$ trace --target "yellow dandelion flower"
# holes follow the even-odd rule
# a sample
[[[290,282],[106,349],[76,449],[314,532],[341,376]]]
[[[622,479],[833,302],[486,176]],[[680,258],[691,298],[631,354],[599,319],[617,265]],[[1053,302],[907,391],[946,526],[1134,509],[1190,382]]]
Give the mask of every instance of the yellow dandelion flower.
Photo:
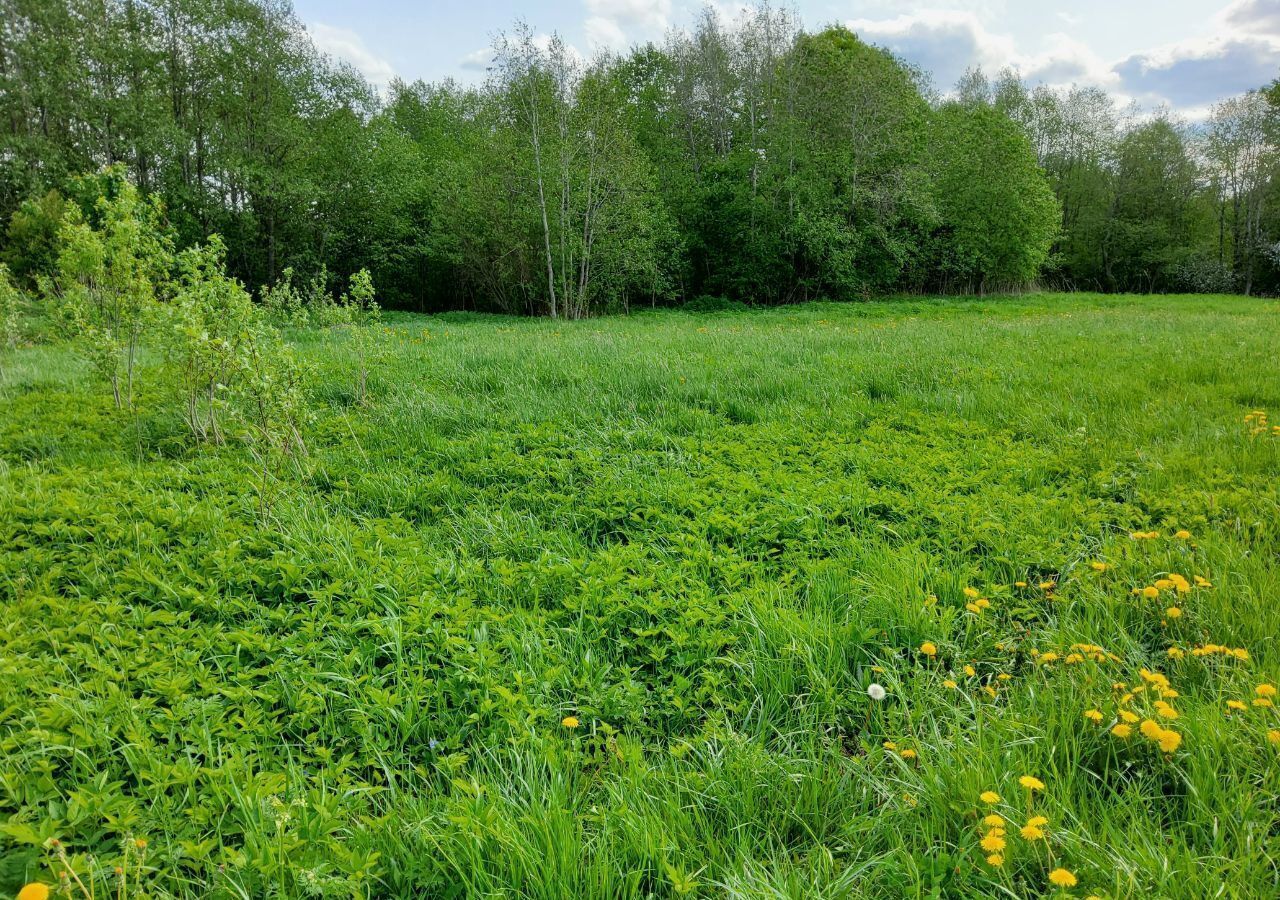
[[[1046,785],[1039,779],[1033,776],[1028,775],[1024,775],[1019,778],[1020,785],[1030,791],[1043,791]]]
[[[1104,572],[1110,567],[1107,563],[1099,561],[1090,562],[1090,567],[1097,572]]]
[[[897,750],[897,744],[892,741],[885,741],[882,746],[886,750],[893,751]]]
[[[1132,728],[1129,724],[1119,723],[1111,728],[1112,734],[1121,739],[1126,739],[1132,735]]]
[[[1263,708],[1273,708],[1274,704],[1271,699],[1263,697],[1260,697],[1253,699],[1252,704],[1254,707]]]
[[[1169,730],[1163,730],[1159,738],[1159,744],[1162,751],[1166,753],[1172,753],[1176,751],[1180,745],[1182,738],[1181,734],[1175,731]]]
[[[973,602],[968,602],[970,603],[966,603],[966,610],[976,614],[980,614],[983,609]]]
[[[909,748],[901,751],[900,754],[901,758],[909,760],[917,758],[917,752],[914,750]]]
[[[1165,609],[1165,616],[1169,618],[1174,619],[1181,617],[1183,611],[1178,607],[1172,606]]]
[[[972,587],[964,587],[963,592],[964,596],[971,599],[975,599],[980,596],[980,592],[976,589]]]
[[[1084,712],[1084,717],[1096,724],[1101,723],[1104,717],[1100,710],[1095,709],[1091,709]]]
[[[1142,721],[1139,729],[1141,734],[1151,740],[1159,740],[1163,730],[1158,723],[1150,719],[1146,719]]]
[[[987,826],[993,828],[999,828],[1004,826],[1005,821],[1000,815],[993,813],[986,815],[982,820],[982,823]]]
[[[971,665],[965,665],[963,670],[966,676],[973,677],[976,675],[976,669]]]
[[[1174,585],[1174,582],[1166,577],[1155,581],[1154,586],[1161,591],[1173,589]]]
[[[1140,717],[1131,711],[1127,710],[1121,710],[1118,715],[1126,723],[1131,725],[1139,721]]]
[[[1044,827],[1048,825],[1049,821],[1047,817],[1040,815],[1029,818],[1027,825],[1034,827]]]
[[[938,651],[936,646],[933,642],[925,641],[920,645],[919,650],[921,653],[929,657],[935,657]]]
[[[1226,705],[1229,711],[1234,710],[1239,711],[1243,711],[1247,709],[1246,705],[1242,701],[1236,700],[1229,700]]]
[[[1280,747],[1280,730],[1273,729],[1268,731],[1267,738],[1269,742]]]
[[[1025,581],[1015,581],[1015,587],[1020,588],[1024,588],[1028,586],[1028,583]]]
[[[996,792],[988,790],[981,793],[980,796],[980,800],[984,803],[991,805],[1001,802],[1001,798]]]
[[[1064,868],[1057,868],[1049,873],[1049,881],[1056,886],[1063,887],[1074,887],[1078,882],[1077,877],[1071,872]]]
[[[1147,599],[1153,599],[1159,597],[1159,589],[1154,586],[1147,586],[1142,588],[1140,595]]]
[[[574,729],[579,727],[580,723],[579,719],[574,716],[567,716],[562,719],[562,726],[569,729]]]
[[[17,900],[47,900],[50,896],[50,888],[46,885],[40,882],[31,882],[22,887],[17,894]]]
[[[980,847],[989,853],[997,853],[1004,850],[1007,846],[1007,842],[1002,836],[993,833],[987,835],[980,840]]]
[[[986,857],[986,862],[993,867],[999,867],[1003,865],[1004,861],[1004,857],[998,853],[992,853]]]
[[[947,679],[942,682],[944,687],[950,689],[954,689],[958,687],[958,683],[951,679]]]
[[[1259,685],[1254,689],[1257,696],[1266,698],[1275,697],[1277,693],[1277,688],[1273,685],[1268,683],[1264,683]]]
[[[1175,532],[1174,536],[1179,539],[1184,540],[1191,538],[1191,533],[1187,530],[1181,529]]]
[[[1045,837],[1045,833],[1043,829],[1039,827],[1030,825],[1026,825],[1020,829],[1020,834],[1024,839],[1029,841],[1040,840]]]

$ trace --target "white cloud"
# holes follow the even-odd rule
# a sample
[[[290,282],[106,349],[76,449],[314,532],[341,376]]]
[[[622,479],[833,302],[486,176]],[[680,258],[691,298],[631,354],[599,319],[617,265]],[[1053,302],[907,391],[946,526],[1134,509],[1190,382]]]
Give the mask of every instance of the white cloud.
[[[1226,29],[1248,34],[1280,37],[1280,0],[1237,0],[1220,12],[1217,18],[1220,25]]]
[[[607,50],[622,51],[637,38],[643,36],[656,36],[669,26],[672,9],[672,0],[584,0],[588,15],[584,27],[589,47],[592,51]]]
[[[385,89],[396,73],[390,63],[378,56],[367,47],[361,37],[353,31],[321,23],[308,24],[308,30],[315,45],[319,50],[336,58],[349,63],[363,74],[365,78],[380,90]]]
[[[484,72],[490,65],[494,57],[494,52],[492,47],[484,47],[468,54],[459,61],[460,68],[467,70]]]

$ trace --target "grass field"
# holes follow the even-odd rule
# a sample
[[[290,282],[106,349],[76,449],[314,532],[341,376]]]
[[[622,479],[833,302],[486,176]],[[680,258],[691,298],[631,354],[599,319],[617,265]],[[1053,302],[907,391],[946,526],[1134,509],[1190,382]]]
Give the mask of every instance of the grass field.
[[[291,335],[316,375],[307,465],[271,488],[265,522],[251,463],[241,448],[194,449],[154,397],[126,422],[63,348],[19,349],[0,388],[0,892],[74,868],[98,896],[350,897],[1267,897],[1280,895],[1280,715],[1270,699],[1280,674],[1280,434],[1246,415],[1280,408],[1280,302],[1260,298],[1040,296],[983,300],[917,300],[701,314],[660,312],[572,323],[469,316],[390,316],[367,408],[352,404],[347,343],[319,330]]]

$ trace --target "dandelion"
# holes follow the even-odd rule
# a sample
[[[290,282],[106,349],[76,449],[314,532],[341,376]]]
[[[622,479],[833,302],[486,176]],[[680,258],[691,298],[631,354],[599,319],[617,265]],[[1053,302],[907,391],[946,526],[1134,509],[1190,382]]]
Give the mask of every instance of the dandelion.
[[[1163,730],[1154,720],[1146,719],[1142,721],[1139,729],[1141,734],[1151,740],[1159,740]]]
[[[993,828],[1000,828],[1004,826],[1005,822],[1003,818],[999,815],[992,812],[983,818],[982,823],[986,826]]]
[[[1174,533],[1175,538],[1182,540],[1186,540],[1191,538],[1191,534],[1188,530],[1180,529]]]
[[[1170,754],[1176,751],[1180,745],[1182,738],[1181,734],[1175,731],[1169,730],[1163,730],[1159,738],[1159,744],[1162,751]]]
[[[1045,837],[1045,833],[1042,828],[1028,824],[1020,829],[1020,834],[1024,839],[1029,841],[1040,840]]]
[[[1025,581],[1015,581],[1015,587],[1020,588],[1026,588],[1029,584]]]
[[[998,853],[992,853],[986,857],[986,862],[993,867],[1001,867],[1004,862],[1004,857]]]
[[[963,670],[966,676],[970,677],[974,677],[976,674],[976,669],[971,665],[965,665]]]
[[[954,689],[958,688],[958,684],[953,680],[947,679],[942,682],[943,686],[949,689]]]
[[[1274,704],[1271,699],[1263,697],[1260,697],[1253,699],[1252,704],[1254,707],[1261,708],[1273,708]]]
[[[1052,884],[1059,887],[1074,887],[1078,882],[1078,878],[1071,872],[1064,868],[1057,868],[1049,873],[1049,879]]]
[[[976,599],[981,595],[977,589],[970,587],[964,587],[963,592],[964,596],[971,599]]]
[[[1090,562],[1090,567],[1097,572],[1104,572],[1110,567],[1107,563],[1099,561]]]
[[[919,652],[931,658],[936,656],[938,651],[936,646],[933,642],[925,641],[919,646]]]
[[[984,804],[993,805],[998,803],[1002,800],[996,792],[988,790],[980,794],[980,799]]]
[[[880,701],[885,699],[887,693],[885,688],[881,685],[873,682],[867,687],[867,693],[870,698],[875,701]]]
[[[909,760],[917,758],[917,752],[914,750],[909,748],[901,751],[900,756],[904,759]]]
[[[1118,738],[1125,739],[1129,738],[1132,733],[1132,728],[1130,725],[1123,723],[1118,723],[1111,728],[1111,733]]]
[[[1048,825],[1049,821],[1047,817],[1040,815],[1032,817],[1028,820],[1027,825],[1035,827],[1043,827]]]
[[[1103,714],[1098,709],[1092,709],[1085,711],[1084,716],[1087,719],[1097,724],[1102,722],[1103,718]]]
[[[1275,686],[1268,683],[1258,685],[1255,689],[1256,696],[1266,698],[1276,697],[1277,689]]]
[[[578,718],[574,716],[567,716],[562,719],[562,726],[569,729],[575,729],[579,727],[580,722]]]
[[[1147,586],[1142,588],[1140,595],[1147,599],[1153,599],[1159,597],[1159,589],[1154,586]]]
[[[1171,606],[1165,610],[1165,616],[1171,619],[1175,619],[1181,617],[1182,611],[1179,607]]]
[[[980,847],[989,853],[998,853],[1004,850],[1007,846],[1007,842],[1000,834],[993,832],[983,837],[980,842]]]
[[[1019,778],[1019,784],[1029,791],[1043,791],[1046,785],[1039,779],[1033,776],[1028,775],[1024,775]]]
[[[1267,737],[1268,741],[1274,745],[1280,746],[1280,730],[1273,729],[1268,731]]]
[[[1236,700],[1229,700],[1226,705],[1229,711],[1243,711],[1247,709],[1246,705],[1242,701]]]
[[[50,895],[50,888],[42,882],[30,882],[20,889],[17,895],[17,900],[47,900]]]

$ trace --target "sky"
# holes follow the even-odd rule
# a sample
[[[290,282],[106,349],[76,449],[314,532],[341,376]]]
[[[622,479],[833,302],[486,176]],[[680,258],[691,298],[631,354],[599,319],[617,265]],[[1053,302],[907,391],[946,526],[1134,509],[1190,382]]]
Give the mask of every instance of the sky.
[[[1028,82],[1064,86],[1075,84],[1105,87],[1124,102],[1132,100],[1149,109],[1164,104],[1188,118],[1201,118],[1214,101],[1263,85],[1280,76],[1280,0],[1075,0],[1069,3],[1010,0],[774,0],[795,12],[810,31],[835,23],[846,25],[867,41],[884,46],[927,71],[940,91],[949,91],[967,67],[978,65],[991,74],[1006,66],[1015,66]],[[556,32],[584,55],[660,40],[670,28],[689,28],[705,5],[713,6],[731,23],[746,5],[732,0],[551,0],[533,3],[510,0],[294,0],[296,11],[321,49],[358,67],[375,85],[384,86],[392,79],[482,81],[494,34],[523,19],[538,33]]]

